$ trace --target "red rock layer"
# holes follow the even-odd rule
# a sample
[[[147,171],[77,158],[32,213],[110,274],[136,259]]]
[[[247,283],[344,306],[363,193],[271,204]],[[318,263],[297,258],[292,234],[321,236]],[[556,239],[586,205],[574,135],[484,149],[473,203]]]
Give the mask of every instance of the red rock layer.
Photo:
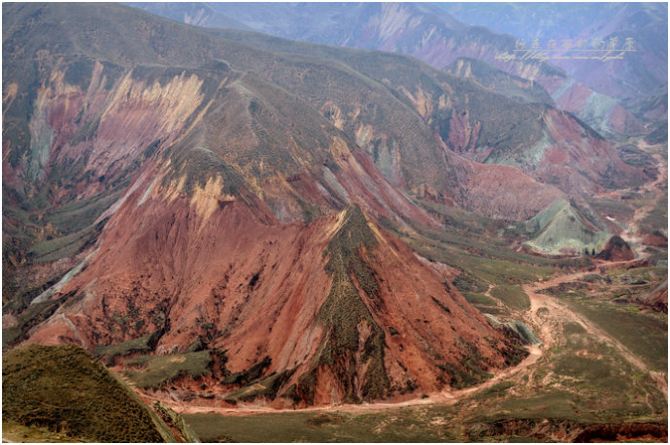
[[[343,225],[346,211],[321,217],[310,224],[279,224],[259,201],[254,209],[235,197],[226,200],[196,192],[192,197],[167,187],[152,189],[137,187],[118,209],[106,227],[86,268],[63,287],[60,294],[75,292],[80,296],[66,305],[33,332],[28,342],[49,343],[75,342],[88,348],[125,341],[168,327],[155,349],[158,354],[187,350],[200,336],[213,338],[209,347],[227,350],[229,371],[243,371],[268,356],[272,361],[266,373],[294,370],[293,378],[283,386],[283,391],[313,369],[314,359],[324,341],[325,325],[319,314],[334,279],[326,270],[328,244]],[[384,332],[384,367],[389,381],[388,396],[406,387],[427,392],[442,387],[451,375],[443,367],[448,363],[458,368],[462,360],[473,355],[484,369],[506,366],[504,340],[454,288],[445,289],[438,275],[419,261],[408,247],[368,222],[377,244],[364,255],[371,269],[379,286],[379,301],[375,303],[363,293],[359,295],[371,314],[375,326]],[[314,404],[342,401],[347,397],[347,388],[330,366],[317,367]],[[362,343],[372,328],[364,323],[357,327]],[[352,372],[364,377],[367,363],[360,361]]]
[[[596,256],[599,258],[608,261],[628,261],[635,258],[635,254],[627,243],[619,236],[615,235],[610,238],[602,251]]]

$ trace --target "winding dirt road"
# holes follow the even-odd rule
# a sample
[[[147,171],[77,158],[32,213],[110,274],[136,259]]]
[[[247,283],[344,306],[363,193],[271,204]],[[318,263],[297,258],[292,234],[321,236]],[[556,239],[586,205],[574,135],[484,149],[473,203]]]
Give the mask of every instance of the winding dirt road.
[[[562,325],[567,322],[573,322],[582,326],[592,337],[600,339],[616,350],[626,360],[641,371],[650,375],[667,400],[667,380],[663,373],[651,370],[646,363],[619,341],[600,328],[587,318],[574,311],[554,297],[540,292],[567,282],[574,282],[593,272],[589,270],[575,273],[556,277],[543,282],[539,282],[522,286],[531,303],[531,307],[527,315],[535,327],[539,329],[539,335],[542,339],[544,348],[548,348],[554,345],[557,338],[562,335]],[[629,265],[637,260],[632,261],[607,263],[600,266],[610,268]]]
[[[626,231],[620,236],[629,244],[634,251],[641,254],[642,241],[638,233],[640,222],[646,218],[655,208],[659,199],[662,199],[667,185],[668,173],[668,168],[662,155],[655,153],[653,156],[659,166],[659,174],[655,180],[644,185],[640,190],[644,192],[656,194],[656,199],[652,200],[648,203],[636,209],[631,222],[628,226]]]
[[[546,281],[540,281],[522,286],[531,301],[531,307],[526,316],[536,328],[546,348],[554,345],[556,337],[562,334],[561,327],[561,322],[574,322],[582,326],[590,335],[603,341],[619,352],[624,359],[641,371],[651,376],[667,400],[667,378],[664,373],[651,370],[648,365],[627,347],[585,317],[571,309],[557,299],[540,292],[564,283],[574,282],[589,274],[596,273],[592,270],[556,276]],[[621,236],[631,247],[635,254],[635,260],[614,262],[597,262],[597,269],[611,269],[621,267],[632,267],[643,262],[649,255],[643,248],[642,240],[638,233],[640,224],[656,207],[659,199],[663,197],[667,185],[668,171],[667,165],[663,156],[655,152],[653,156],[659,167],[659,173],[654,181],[648,183],[641,187],[641,191],[654,194],[655,198],[648,203],[636,209],[632,219],[626,230]],[[643,149],[651,147],[644,145]]]
[[[529,355],[515,367],[506,368],[490,379],[478,385],[459,390],[448,390],[430,394],[426,397],[414,398],[404,401],[382,402],[354,404],[336,404],[298,409],[290,408],[278,408],[257,404],[251,404],[239,407],[221,406],[200,406],[161,398],[157,398],[147,395],[143,395],[145,401],[159,401],[181,414],[214,413],[229,415],[244,415],[297,412],[321,412],[338,411],[354,413],[371,412],[403,407],[427,405],[451,405],[474,393],[490,388],[501,381],[521,373],[535,363],[542,354],[542,348],[538,345],[531,345],[529,349]]]

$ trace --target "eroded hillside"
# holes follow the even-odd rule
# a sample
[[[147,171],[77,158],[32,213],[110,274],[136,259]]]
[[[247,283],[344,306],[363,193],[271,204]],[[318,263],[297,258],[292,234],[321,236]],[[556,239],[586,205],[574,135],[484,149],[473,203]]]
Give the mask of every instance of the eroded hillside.
[[[663,175],[634,151],[625,161],[611,142],[516,78],[492,74],[494,82],[514,83],[513,94],[500,94],[470,75],[443,73],[405,56],[303,44],[240,31],[211,31],[176,23],[118,5],[11,5],[4,7],[3,138],[3,338],[7,348],[23,343],[79,344],[125,374],[144,396],[160,398],[168,392],[186,403],[196,397],[208,403],[242,404],[257,401],[279,407],[416,398],[421,394],[477,385],[526,358],[529,335],[518,323],[519,313],[502,311],[501,323],[483,315],[482,306],[491,306],[493,291],[523,307],[521,284],[550,276],[559,267],[582,267],[591,258],[552,259],[521,252],[527,240],[549,253],[600,247],[639,215],[624,209],[620,225],[610,224],[592,197],[630,190]],[[541,95],[543,104],[511,96]]]

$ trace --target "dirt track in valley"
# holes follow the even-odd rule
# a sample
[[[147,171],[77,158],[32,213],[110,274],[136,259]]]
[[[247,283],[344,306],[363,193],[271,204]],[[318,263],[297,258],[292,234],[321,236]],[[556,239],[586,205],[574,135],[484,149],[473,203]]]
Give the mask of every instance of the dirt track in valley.
[[[642,186],[641,191],[655,194],[655,198],[648,203],[636,209],[631,222],[628,226],[627,230],[622,233],[622,238],[638,253],[643,254],[637,251],[641,249],[642,240],[638,233],[640,222],[644,220],[655,208],[659,199],[662,199],[667,184],[668,174],[668,168],[662,155],[657,153],[652,156],[659,165],[659,174],[655,180]]]
[[[451,405],[474,393],[491,387],[503,380],[518,375],[535,363],[542,354],[542,348],[538,345],[534,345],[529,348],[529,355],[520,363],[516,366],[504,369],[488,380],[478,385],[459,390],[447,390],[422,397],[401,401],[382,402],[353,404],[336,404],[298,409],[290,408],[275,408],[258,404],[251,404],[239,407],[221,406],[199,406],[177,401],[143,395],[144,400],[153,402],[157,400],[182,414],[209,413],[215,413],[229,415],[243,415],[281,413],[312,412],[323,412],[340,411],[354,413],[372,412],[403,407],[429,405]]]
[[[619,341],[607,333],[587,318],[574,311],[554,297],[540,292],[562,284],[576,281],[593,272],[587,271],[555,277],[546,281],[523,286],[524,291],[529,297],[531,305],[528,315],[534,324],[539,330],[539,335],[542,339],[545,348],[551,347],[562,334],[562,325],[567,322],[573,322],[579,324],[592,336],[604,342],[615,349],[628,362],[643,372],[650,375],[667,399],[667,381],[664,374],[651,370],[645,362]],[[600,266],[609,268],[633,264],[640,260],[608,263]],[[543,307],[547,311],[542,311]]]

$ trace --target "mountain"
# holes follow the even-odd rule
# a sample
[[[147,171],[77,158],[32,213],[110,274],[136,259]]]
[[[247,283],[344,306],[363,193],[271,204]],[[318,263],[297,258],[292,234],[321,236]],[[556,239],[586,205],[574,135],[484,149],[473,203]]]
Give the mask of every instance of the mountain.
[[[483,4],[479,3],[447,3],[439,5],[457,19],[471,25],[482,26],[497,32],[516,36],[528,43],[537,38],[544,44],[553,39],[561,46],[567,38],[572,44],[584,39],[590,45],[596,38],[608,43],[613,38],[618,39],[619,47],[629,38],[633,40],[635,52],[627,54],[625,60],[613,60],[608,62],[575,60],[557,60],[552,62],[563,69],[571,76],[598,92],[616,98],[625,98],[645,96],[660,86],[667,85],[667,4],[659,3],[584,3],[574,4],[567,8],[552,3],[534,3],[522,5],[511,3]]]
[[[432,219],[411,204],[405,195],[458,206],[496,219],[525,220],[548,206],[563,193],[589,193],[604,187],[630,184],[643,179],[639,170],[623,164],[612,146],[568,114],[542,104],[526,104],[505,98],[467,79],[458,79],[401,56],[300,44],[239,31],[206,31],[140,15],[143,24],[124,30],[116,40],[106,39],[117,25],[96,10],[81,19],[84,26],[66,29],[57,21],[72,19],[59,9],[48,12],[60,16],[39,22],[44,10],[16,10],[5,32],[5,141],[4,145],[5,247],[2,260],[17,271],[4,284],[4,296],[22,295],[11,302],[20,309],[83,262],[74,255],[94,245],[113,208],[117,210],[128,186],[151,178],[152,189],[172,183],[177,190],[205,189],[211,173],[220,172],[227,194],[236,191],[262,219],[275,218],[285,223],[311,220],[314,216],[355,203],[367,211],[402,224],[405,219],[430,224]],[[29,33],[44,23],[46,39]],[[68,58],[54,58],[46,47],[62,53]],[[477,163],[471,160],[511,164],[507,166]],[[33,64],[31,54],[40,54],[40,64]]]
[[[257,31],[285,38],[323,44],[387,51],[410,55],[439,69],[444,69],[462,57],[480,60],[508,73],[537,82],[548,91],[561,109],[574,113],[598,131],[607,135],[638,134],[644,130],[640,121],[620,104],[619,100],[604,93],[556,66],[530,58],[515,58],[508,60],[506,56],[514,55],[517,39],[507,34],[499,34],[480,26],[470,26],[454,18],[439,5],[410,3],[280,4],[260,4],[212,3],[207,5],[211,13],[201,22],[208,27],[227,27],[218,17],[225,16]],[[180,4],[164,5],[153,3],[133,4],[153,13],[184,20],[191,15]],[[605,64],[608,71],[611,64]]]
[[[566,191],[579,193],[601,187],[614,186],[613,179],[619,186],[640,181],[639,171],[627,167],[619,160],[610,143],[569,113],[541,104],[523,104],[487,90],[470,79],[460,79],[417,63],[412,59],[376,52],[373,59],[361,52],[348,52],[346,59],[343,52],[323,47],[289,44],[285,40],[269,39],[260,35],[220,30],[219,35],[241,42],[258,44],[279,52],[298,55],[318,48],[319,54],[348,64],[366,76],[377,80],[392,91],[394,95],[415,111],[430,128],[432,134],[426,137],[432,141],[438,136],[450,150],[447,154],[453,164],[462,162],[455,159],[452,151],[480,161],[516,165],[540,181],[555,185]],[[411,176],[398,171],[399,164],[388,165],[393,156],[383,156],[385,152],[394,152],[393,147],[388,147],[385,139],[397,140],[404,170],[420,165],[415,174],[425,178],[433,177],[431,166],[416,159],[416,145],[416,136],[407,133],[405,125],[400,126],[402,130],[385,129],[386,135],[374,135],[369,139],[359,137],[368,133],[365,117],[353,109],[347,114],[344,102],[340,99],[331,117],[355,116],[353,120],[343,119],[343,129],[356,134],[356,140],[360,146],[368,149],[381,169],[392,182],[399,185],[401,177],[412,188]],[[382,136],[381,144],[376,148],[369,145],[376,137]],[[441,193],[442,186],[428,182],[429,186]],[[400,141],[412,136],[414,142],[406,145]],[[402,152],[412,144],[411,153]],[[434,159],[435,155],[426,155],[426,159]],[[618,175],[612,176],[608,172],[616,171]],[[291,83],[291,89],[298,86]],[[457,183],[465,182],[463,177]]]
[[[509,158],[510,152],[523,151],[526,144],[539,144],[554,129],[567,124],[566,132],[584,134],[585,142],[605,147],[598,157],[598,165],[604,168],[597,172],[579,172],[580,177],[587,174],[588,178],[573,181],[591,183],[589,187],[606,184],[608,180],[604,175],[608,168],[621,167],[613,152],[593,134],[589,134],[577,120],[554,110],[522,104],[502,104],[512,112],[503,114],[503,120],[488,104],[498,102],[498,97],[476,85],[452,78],[402,57],[330,49],[270,39],[259,35],[235,32],[225,35],[229,45],[237,44],[232,54],[226,54],[226,60],[236,57],[235,63],[248,73],[243,80],[258,89],[262,82],[278,84],[281,89],[273,92],[273,98],[281,96],[282,89],[295,92],[313,108],[318,108],[322,115],[341,127],[356,142],[370,153],[385,176],[395,184],[405,184],[408,190],[432,189],[464,204],[468,194],[458,184],[467,181],[466,172],[479,169],[435,144],[435,131],[456,151],[462,152],[469,147],[497,153],[491,159]],[[271,71],[266,69],[273,59],[266,56],[267,51],[281,52],[294,63],[300,63],[305,53],[314,58],[332,58],[336,61],[325,66],[313,65],[306,82],[297,82],[288,70]],[[458,178],[445,184],[439,179],[445,169],[454,168],[435,164],[434,159],[447,156],[452,164],[468,166]],[[238,56],[250,45],[261,47],[258,57],[252,59]],[[323,91],[312,79],[324,75],[331,80],[330,90]],[[26,139],[27,127],[14,129],[12,113],[7,115],[8,131],[20,131],[19,136]],[[22,158],[20,150],[13,150],[8,159],[15,171]],[[118,55],[115,48],[105,48],[119,64],[128,63],[126,54]],[[393,116],[398,128],[380,128],[384,117]],[[194,49],[194,54],[217,56],[204,44]],[[622,168],[619,180],[629,180],[636,173]],[[366,99],[378,104],[378,110],[362,110]],[[143,135],[145,148],[159,138],[155,135]],[[149,54],[146,59],[165,64],[166,54],[161,54],[159,58]],[[522,118],[544,114],[545,118],[539,123]],[[23,104],[9,96],[12,110],[19,109]],[[31,166],[23,166],[19,169],[38,170],[39,160],[33,160]],[[92,72],[91,63],[82,61],[80,70]],[[558,135],[552,142],[567,144],[563,136]],[[211,76],[212,67],[197,66]],[[521,216],[525,218],[540,209],[535,208]],[[206,78],[210,89],[217,80]],[[180,66],[179,55],[169,54]],[[370,91],[368,96],[358,97],[360,91]],[[133,57],[144,56],[138,47]],[[137,47],[136,43],[127,41],[129,49]],[[119,153],[130,148],[125,146],[113,152]],[[95,128],[95,115],[88,127]],[[27,79],[34,78],[34,73],[25,73]],[[507,140],[499,138],[502,133],[508,134]],[[270,109],[259,116],[269,116]],[[25,118],[16,121],[25,125]],[[416,80],[423,79],[420,88]],[[108,62],[111,70],[117,69]],[[272,126],[266,121],[266,129]],[[247,125],[248,131],[256,131]],[[16,190],[24,186],[17,184]]]
[[[4,267],[3,317],[6,343],[78,344],[91,351],[115,348],[119,367],[138,368],[129,353],[147,353],[139,364],[150,375],[152,357],[171,356],[169,363],[188,363],[186,354],[210,350],[216,370],[201,378],[219,392],[231,394],[266,385],[272,390],[255,396],[275,399],[278,404],[317,404],[378,399],[481,382],[491,370],[517,363],[525,354],[516,338],[491,326],[484,317],[383,225],[440,227],[440,222],[414,203],[414,194],[511,219],[526,219],[564,193],[523,174],[517,167],[480,164],[449,151],[434,127],[448,116],[467,116],[466,97],[499,98],[474,85],[452,78],[406,57],[293,43],[250,33],[206,31],[116,5],[58,4],[11,4],[3,8],[4,170],[3,181]],[[530,195],[528,200],[509,199],[510,189]],[[594,187],[604,178],[577,174]],[[511,176],[506,190],[497,185]],[[578,122],[564,114],[569,126]]]
[[[166,17],[176,21],[183,22],[190,25],[221,28],[227,28],[245,30],[252,30],[254,29],[221,13],[217,10],[216,5],[209,5],[203,2],[185,2],[183,3],[163,3],[152,6],[152,12],[158,15]],[[126,3],[130,6],[141,8],[146,8],[151,6],[145,3]]]

